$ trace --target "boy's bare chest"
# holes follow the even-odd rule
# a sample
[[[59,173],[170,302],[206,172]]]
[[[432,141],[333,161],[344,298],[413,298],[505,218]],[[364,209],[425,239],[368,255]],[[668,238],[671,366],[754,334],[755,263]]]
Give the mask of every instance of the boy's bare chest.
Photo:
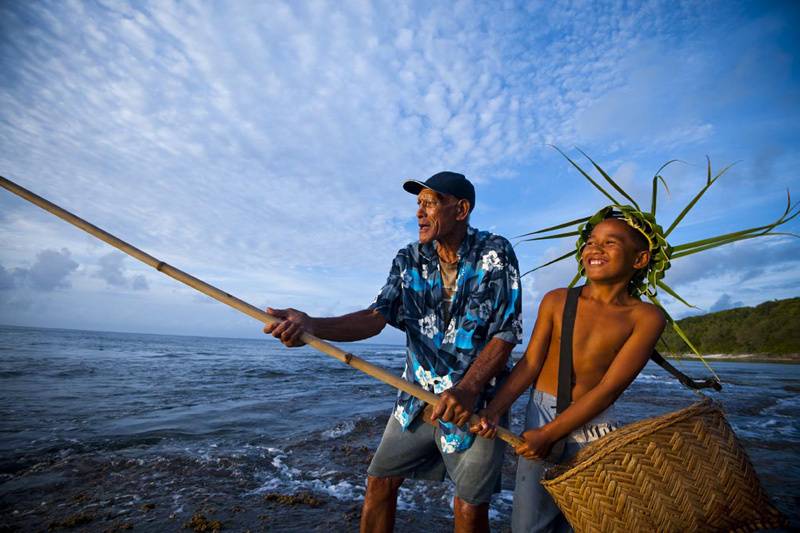
[[[607,368],[631,334],[633,327],[633,322],[630,310],[612,311],[605,309],[599,310],[587,305],[584,309],[578,309],[573,334],[573,363],[577,369],[581,367],[587,367],[594,368],[598,367]]]
[[[572,353],[573,369],[576,381],[572,397],[577,398],[597,384],[631,334],[634,322],[631,308],[621,308],[611,309],[581,302],[578,307],[573,333]],[[555,395],[557,390],[557,373],[562,332],[561,315],[555,318],[554,330],[555,335],[550,344],[546,361],[536,384],[536,389]]]

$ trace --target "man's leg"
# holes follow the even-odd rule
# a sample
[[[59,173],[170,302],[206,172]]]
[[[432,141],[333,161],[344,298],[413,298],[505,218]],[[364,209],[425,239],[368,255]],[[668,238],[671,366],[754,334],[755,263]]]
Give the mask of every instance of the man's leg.
[[[488,515],[489,503],[474,505],[466,502],[457,496],[454,496],[454,529],[455,533],[485,533],[489,532],[489,522]]]
[[[368,476],[367,485],[360,523],[360,533],[380,533],[384,532],[391,533],[394,527],[398,490],[405,478],[400,477],[378,477]]]
[[[392,531],[395,519],[397,495],[400,486],[405,478],[431,479],[440,481],[444,480],[445,470],[433,437],[434,428],[424,423],[419,416],[405,432],[393,415],[387,423],[383,436],[367,471],[367,485],[360,526],[363,533]]]
[[[477,437],[469,449],[459,453],[442,453],[442,458],[455,485],[454,510],[454,529],[457,533],[466,532],[489,532],[488,509],[492,495],[499,486],[505,443],[498,439],[489,440]],[[437,436],[441,435],[437,428]]]

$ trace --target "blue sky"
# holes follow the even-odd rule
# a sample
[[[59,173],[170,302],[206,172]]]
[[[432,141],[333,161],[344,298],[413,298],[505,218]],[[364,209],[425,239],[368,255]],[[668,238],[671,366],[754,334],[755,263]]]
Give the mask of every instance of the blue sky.
[[[798,64],[800,12],[791,2],[324,2],[2,2],[0,15],[0,172],[138,247],[258,306],[295,306],[315,315],[341,314],[367,306],[382,284],[396,250],[415,239],[415,199],[400,188],[405,178],[423,179],[443,168],[463,172],[475,182],[478,198],[472,224],[509,237],[597,211],[604,201],[548,144],[555,144],[577,157],[576,146],[586,151],[640,199],[647,199],[653,173],[669,158],[685,160],[665,171],[671,195],[661,194],[659,218],[665,226],[704,183],[706,154],[716,169],[738,160],[673,235],[673,244],[771,221],[784,209],[788,188],[800,199],[800,90]],[[4,191],[0,196],[0,324],[228,336],[259,336],[258,324],[140,264]],[[750,241],[676,261],[666,280],[703,311],[800,295],[800,239],[775,237]],[[569,281],[576,265],[565,262],[525,277],[524,314],[528,333],[542,294]],[[521,266],[525,271],[571,248],[568,240],[517,246]],[[676,317],[694,312],[664,298]],[[398,343],[403,337],[387,329],[378,340]]]

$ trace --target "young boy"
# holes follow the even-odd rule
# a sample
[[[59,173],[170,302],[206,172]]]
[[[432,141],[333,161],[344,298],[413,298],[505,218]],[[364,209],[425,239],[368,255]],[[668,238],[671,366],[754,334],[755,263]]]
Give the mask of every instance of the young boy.
[[[534,531],[570,531],[569,525],[539,481],[548,463],[544,461],[557,441],[564,438],[566,443],[560,456],[547,459],[560,462],[572,456],[583,446],[613,429],[609,408],[644,367],[665,325],[665,317],[658,308],[631,295],[633,284],[646,271],[651,256],[645,236],[621,219],[607,218],[594,226],[581,252],[581,260],[588,282],[581,290],[576,314],[572,347],[573,351],[572,402],[559,416],[555,418],[562,319],[568,289],[557,289],[546,294],[540,306],[536,323],[527,350],[497,395],[482,413],[481,422],[470,429],[484,438],[493,438],[500,415],[508,410],[515,400],[531,383],[535,384],[527,407],[524,443],[515,450],[520,456],[517,473],[511,529],[516,533]]]

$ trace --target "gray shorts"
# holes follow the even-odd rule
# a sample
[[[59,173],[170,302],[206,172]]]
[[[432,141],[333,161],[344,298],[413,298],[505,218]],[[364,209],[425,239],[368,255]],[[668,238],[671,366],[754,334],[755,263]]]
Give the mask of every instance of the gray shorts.
[[[540,483],[545,470],[553,465],[539,460],[529,460],[520,456],[517,469],[512,516],[512,533],[555,532],[570,532],[572,529],[550,495]],[[588,423],[575,430],[567,437],[562,457],[557,461],[561,462],[573,456],[585,445],[612,431],[616,425],[613,406],[601,413]],[[554,419],[556,412],[556,397],[533,389],[526,410],[526,429],[542,427]]]
[[[441,428],[423,422],[421,413],[404,432],[394,416],[390,416],[381,441],[368,469],[368,475],[375,477],[397,477],[443,481],[446,474],[455,482],[455,495],[467,503],[474,505],[490,502],[492,494],[500,491],[501,469],[505,444],[499,439],[488,440],[477,436],[472,446],[464,452],[452,453],[442,453],[440,443]]]

